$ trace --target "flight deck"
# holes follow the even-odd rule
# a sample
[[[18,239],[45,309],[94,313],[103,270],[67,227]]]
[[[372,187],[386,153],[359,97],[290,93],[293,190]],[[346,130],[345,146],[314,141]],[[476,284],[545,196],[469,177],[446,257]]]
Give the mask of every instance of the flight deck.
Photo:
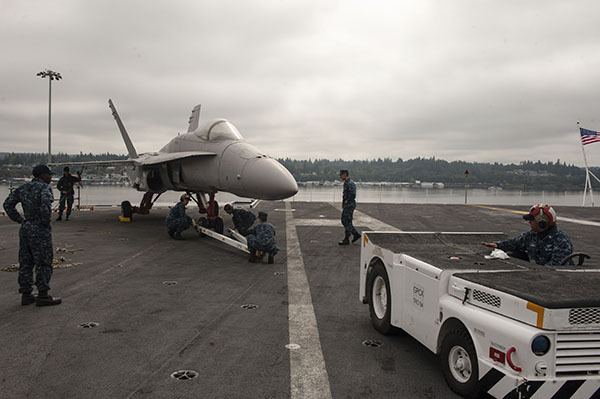
[[[153,209],[151,215],[135,216],[133,223],[118,223],[119,208],[75,212],[70,222],[52,222],[55,267],[50,294],[63,297],[63,305],[46,308],[20,305],[15,267],[18,260],[18,225],[0,215],[0,397],[91,398],[307,398],[314,393],[326,398],[457,398],[446,384],[435,355],[406,334],[382,336],[371,327],[368,308],[355,299],[359,283],[359,243],[342,248],[336,243],[343,237],[338,204],[297,202],[261,202],[256,210],[269,212],[269,221],[276,226],[280,250],[273,265],[248,263],[247,254],[188,229],[182,242],[168,238],[165,225],[166,208]],[[526,207],[481,207],[469,205],[358,204],[354,222],[361,231],[394,228],[406,231],[468,231],[501,232],[508,238],[528,228],[517,212]],[[596,238],[600,231],[600,208],[557,207],[560,227],[570,235],[577,252],[586,252],[596,263],[600,256]],[[449,256],[468,257],[487,250],[476,243],[462,242],[447,253],[431,254],[450,264]],[[418,251],[420,237],[414,234],[412,246]],[[599,225],[577,223],[585,218]],[[225,215],[225,226],[230,228],[231,220]],[[438,249],[447,248],[441,237]],[[516,261],[512,267],[520,270],[522,265]],[[298,336],[306,341],[290,342]],[[193,207],[187,213],[196,217]],[[472,278],[485,278],[484,272]],[[312,314],[297,309],[312,309]]]

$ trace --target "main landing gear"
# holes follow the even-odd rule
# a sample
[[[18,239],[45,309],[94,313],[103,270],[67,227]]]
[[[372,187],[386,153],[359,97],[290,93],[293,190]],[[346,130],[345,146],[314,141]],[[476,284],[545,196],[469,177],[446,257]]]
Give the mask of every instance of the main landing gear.
[[[152,192],[146,192],[143,197],[139,207],[130,205],[132,204],[128,201],[123,201],[121,204],[122,218],[127,219],[131,222],[134,213],[145,215],[149,214],[150,210],[155,202],[162,194],[162,192],[158,193]]]

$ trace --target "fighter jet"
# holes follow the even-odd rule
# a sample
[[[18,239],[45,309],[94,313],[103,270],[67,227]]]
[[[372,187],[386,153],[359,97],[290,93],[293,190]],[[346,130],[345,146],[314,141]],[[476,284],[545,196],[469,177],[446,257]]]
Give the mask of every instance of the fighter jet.
[[[218,205],[214,206],[215,194],[220,191],[234,194],[240,197],[265,200],[279,200],[289,198],[297,193],[298,187],[294,178],[288,170],[276,160],[268,156],[245,140],[233,124],[224,119],[215,119],[199,125],[200,104],[193,108],[189,121],[187,133],[178,135],[157,152],[138,154],[112,101],[109,98],[109,105],[126,146],[128,153],[128,160],[98,161],[79,163],[71,163],[69,165],[128,166],[127,171],[133,188],[145,193],[139,208],[134,209],[139,213],[148,213],[152,205],[161,194],[169,190],[187,192],[196,195],[199,207],[204,208],[209,218],[218,213]]]

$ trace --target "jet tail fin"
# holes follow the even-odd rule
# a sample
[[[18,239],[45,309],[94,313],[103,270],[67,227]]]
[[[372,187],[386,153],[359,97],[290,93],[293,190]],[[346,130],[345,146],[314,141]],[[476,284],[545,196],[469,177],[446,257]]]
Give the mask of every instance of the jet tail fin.
[[[192,113],[189,119],[188,133],[195,131],[198,128],[201,105],[199,105],[201,104],[197,105],[193,108]]]
[[[111,99],[109,99],[109,106],[112,112],[113,117],[114,117],[119,129],[123,139],[127,148],[128,154],[130,158],[137,158],[138,155],[134,146],[123,124]]]

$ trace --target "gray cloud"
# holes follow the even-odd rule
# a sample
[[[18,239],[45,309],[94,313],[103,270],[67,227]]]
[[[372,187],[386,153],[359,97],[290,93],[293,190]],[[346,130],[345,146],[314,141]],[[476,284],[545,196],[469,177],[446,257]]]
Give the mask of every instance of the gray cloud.
[[[582,164],[581,153],[575,122],[579,119],[587,127],[600,130],[598,84],[600,80],[600,28],[595,19],[600,7],[595,1],[564,2],[558,1],[404,1],[298,1],[142,2],[94,1],[26,2],[4,1],[0,22],[0,44],[3,54],[0,100],[0,151],[42,151],[46,150],[47,82],[35,77],[35,73],[46,67],[60,71],[65,79],[53,85],[53,151],[125,152],[107,106],[107,98],[113,98],[139,151],[157,150],[178,132],[184,131],[191,107],[203,103],[203,118],[226,117],[236,124],[247,139],[272,155],[299,158],[355,158],[436,156],[440,158],[511,162],[527,159],[560,160]],[[591,163],[600,164],[600,148],[588,147]]]

